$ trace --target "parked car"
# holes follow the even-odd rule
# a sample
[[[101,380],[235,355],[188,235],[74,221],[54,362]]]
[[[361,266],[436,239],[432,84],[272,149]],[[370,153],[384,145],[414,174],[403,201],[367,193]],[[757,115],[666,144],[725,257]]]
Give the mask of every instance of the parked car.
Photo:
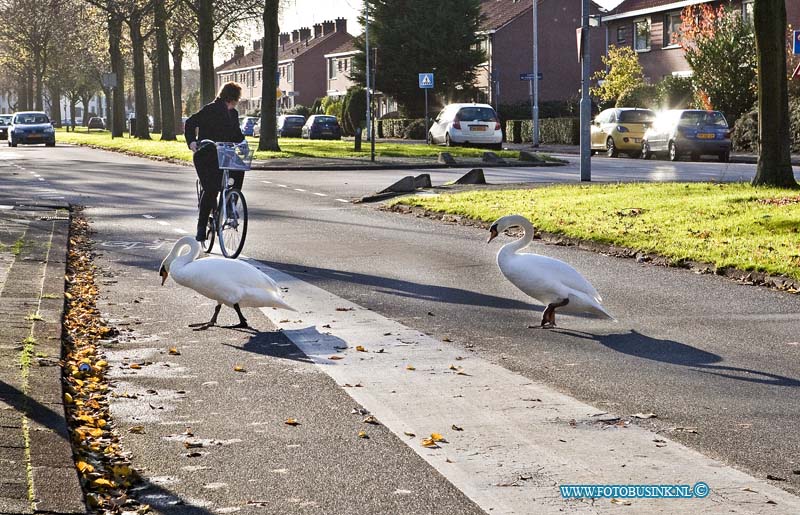
[[[302,129],[306,122],[305,116],[299,115],[280,115],[277,120],[277,135],[280,137],[300,137],[302,134]]]
[[[645,133],[642,144],[641,158],[648,159],[655,154],[665,154],[670,160],[675,161],[688,154],[692,160],[698,160],[700,156],[709,154],[716,155],[721,162],[727,162],[730,156],[731,142],[730,137],[731,131],[723,114],[718,111],[692,110],[670,110],[660,114],[653,123],[651,128]]]
[[[642,149],[642,140],[646,131],[651,125],[656,116],[654,112],[648,109],[630,108],[611,108],[600,112],[594,120],[591,126],[591,148],[593,152],[604,151],[608,157],[617,157],[620,152],[625,153],[632,157],[638,157]]]
[[[259,119],[260,118],[249,116],[240,117],[240,126],[242,133],[246,136],[254,136],[253,129],[254,126]]]
[[[329,115],[311,115],[302,127],[301,132],[301,137],[309,139],[341,139],[341,128],[336,117]]]
[[[260,130],[261,126],[260,117],[256,122],[253,127],[253,136],[255,137],[259,137],[260,135]]]
[[[432,144],[444,144],[448,146],[456,144],[473,144],[488,145],[497,149],[501,149],[503,136],[499,117],[492,106],[485,104],[467,104],[459,103],[447,105],[435,118],[429,130],[429,136]]]
[[[49,146],[55,146],[55,131],[47,115],[43,112],[19,112],[14,114],[9,129],[8,146],[15,147],[19,144],[39,144],[43,143]]]
[[[104,119],[100,117],[93,117],[89,119],[88,124],[88,129],[97,129],[104,130],[106,127],[106,123]]]
[[[8,139],[8,129],[14,115],[8,114],[0,115],[0,139]]]

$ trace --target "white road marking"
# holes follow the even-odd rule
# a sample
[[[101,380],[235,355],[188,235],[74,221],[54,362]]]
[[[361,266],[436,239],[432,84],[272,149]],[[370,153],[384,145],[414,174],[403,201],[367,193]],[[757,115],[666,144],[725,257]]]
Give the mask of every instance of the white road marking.
[[[328,195],[321,193],[313,193],[314,195],[322,197],[326,197]]]
[[[344,203],[349,203],[351,202],[345,199],[342,199],[338,198],[334,200],[336,200],[336,201]]]
[[[150,219],[154,219],[155,217],[151,215],[145,214],[141,216],[143,216],[143,218]]]
[[[188,234],[188,232],[180,228],[173,228],[174,231],[180,234]]]
[[[272,184],[272,182],[270,181],[262,180],[261,182],[265,184]]]
[[[306,192],[306,190],[304,189],[298,188],[294,188],[295,191],[302,192]]]
[[[557,486],[572,484],[684,484],[707,483],[712,489],[708,498],[631,500],[644,513],[674,513],[678,501],[682,511],[700,513],[758,512],[767,501],[773,501],[785,513],[800,513],[800,498],[637,425],[621,428],[600,422],[615,417],[584,403],[474,355],[460,347],[440,341],[284,273],[252,261],[287,290],[283,298],[299,312],[288,319],[285,313],[271,309],[261,309],[294,344],[339,384],[362,385],[344,390],[483,509],[494,514],[586,512],[617,513],[610,501],[563,501]],[[423,447],[420,440],[435,432],[448,440],[431,449]],[[354,346],[364,345],[364,352],[358,352]],[[656,448],[654,438],[666,445]],[[343,359],[330,360],[334,354]]]
[[[45,179],[41,177],[38,177],[38,180],[41,181],[45,181]]]
[[[277,184],[278,187],[284,188],[288,188],[288,186],[286,185],[281,184]]]
[[[163,226],[168,226],[171,225],[167,222],[159,220],[157,220],[156,223]]]

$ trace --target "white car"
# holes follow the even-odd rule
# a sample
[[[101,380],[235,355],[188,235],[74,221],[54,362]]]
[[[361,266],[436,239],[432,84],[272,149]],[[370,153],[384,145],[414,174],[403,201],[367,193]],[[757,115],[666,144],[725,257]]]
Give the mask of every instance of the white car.
[[[487,145],[501,150],[503,137],[499,118],[493,107],[487,104],[459,103],[447,105],[435,118],[429,131],[430,140],[431,144],[444,144],[448,146],[456,144],[466,144]]]

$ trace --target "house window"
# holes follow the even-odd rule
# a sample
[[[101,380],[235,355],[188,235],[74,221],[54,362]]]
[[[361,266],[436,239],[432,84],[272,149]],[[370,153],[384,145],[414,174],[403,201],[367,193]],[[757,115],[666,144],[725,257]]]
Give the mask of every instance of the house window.
[[[675,13],[670,13],[665,16],[664,27],[664,41],[663,46],[667,47],[679,45],[681,36],[681,31],[682,21],[680,12],[673,12]]]
[[[336,59],[330,58],[328,61],[328,77],[331,81],[332,80],[336,78]]]
[[[624,44],[626,41],[627,36],[626,33],[626,27],[624,26],[619,26],[617,29],[617,39],[616,37],[617,44]]]
[[[293,81],[293,64],[290,64],[286,66],[287,71],[287,82],[292,83]]]
[[[749,24],[753,24],[753,16],[754,0],[744,0],[742,6],[742,17],[744,22]]]
[[[634,31],[633,35],[634,43],[634,49],[638,52],[650,51],[651,45],[651,26],[649,17],[634,21]]]
[[[347,71],[349,69],[350,59],[346,59],[345,61],[344,59],[344,70]]]

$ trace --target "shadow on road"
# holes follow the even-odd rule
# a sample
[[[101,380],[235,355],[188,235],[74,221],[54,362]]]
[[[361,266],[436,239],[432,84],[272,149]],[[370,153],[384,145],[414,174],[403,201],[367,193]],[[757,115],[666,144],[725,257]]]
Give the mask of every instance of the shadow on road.
[[[672,340],[653,338],[633,330],[625,333],[598,335],[578,331],[558,329],[559,332],[577,337],[595,341],[615,351],[639,358],[697,369],[701,372],[736,380],[772,386],[795,387],[800,387],[800,380],[766,372],[745,368],[715,364],[724,360],[721,356]]]

